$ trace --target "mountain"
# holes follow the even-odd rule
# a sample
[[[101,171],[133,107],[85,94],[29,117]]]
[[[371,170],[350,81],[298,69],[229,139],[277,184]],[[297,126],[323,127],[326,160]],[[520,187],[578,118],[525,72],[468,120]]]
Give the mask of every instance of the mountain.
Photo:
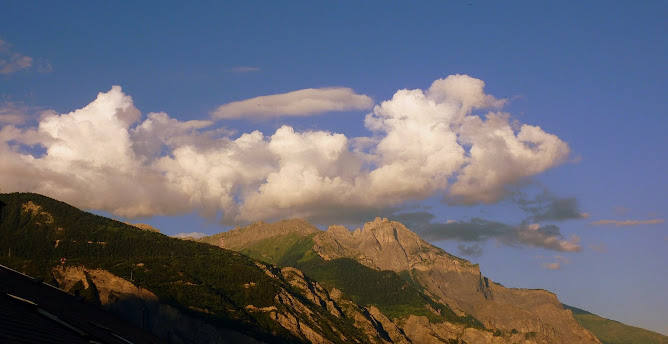
[[[379,218],[352,232],[339,225],[323,231],[303,220],[297,219],[268,223],[261,222],[198,240],[183,240],[81,211],[63,203],[35,193],[0,194],[0,204],[7,204],[0,214],[0,264],[21,271],[103,307],[173,343],[494,343],[600,343],[596,337],[577,323],[571,310],[563,308],[554,294],[545,291],[506,288],[481,275],[479,267],[431,245],[399,223]]]
[[[378,218],[353,232],[342,226],[330,226],[327,231],[321,231],[302,220],[296,219],[269,224],[261,223],[204,238],[198,241],[219,245],[271,263],[296,267],[320,282],[327,288],[342,290],[363,307],[375,306],[384,314],[413,342],[441,342],[446,339],[470,342],[512,342],[523,340],[539,343],[600,343],[596,337],[577,323],[569,310],[565,310],[555,295],[543,290],[511,289],[495,283],[481,275],[479,267],[463,259],[454,256],[428,243],[398,222]],[[465,326],[458,328],[452,324]]]
[[[314,342],[318,343],[369,342],[383,342],[382,337],[386,335],[378,319],[339,293],[331,293],[296,269],[267,264],[232,251],[201,243],[177,239],[81,211],[64,203],[40,195],[25,193],[0,194],[0,201],[6,204],[0,225],[0,263],[81,296],[93,303],[97,303],[161,337],[175,343],[252,343],[259,342],[282,343]],[[367,325],[363,329],[355,324]]]
[[[668,344],[668,337],[661,334],[644,329],[628,325],[612,320],[607,319],[575,307],[564,305],[565,308],[571,310],[576,320],[576,321],[596,335],[600,339],[603,344]]]

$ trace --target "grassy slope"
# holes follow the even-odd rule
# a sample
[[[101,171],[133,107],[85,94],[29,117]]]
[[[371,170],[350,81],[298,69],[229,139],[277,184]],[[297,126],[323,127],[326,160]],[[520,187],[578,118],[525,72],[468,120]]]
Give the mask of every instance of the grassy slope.
[[[668,337],[648,330],[628,325],[612,320],[607,319],[591,313],[568,305],[564,305],[565,308],[571,310],[577,322],[584,327],[596,335],[603,344],[668,344]]]
[[[342,291],[358,304],[365,306],[372,305],[376,306],[387,316],[391,318],[401,318],[411,314],[427,316],[432,322],[440,322],[444,320],[455,323],[463,323],[482,329],[482,325],[473,317],[459,317],[448,307],[436,302],[425,295],[412,284],[394,271],[377,271],[361,264],[353,259],[343,258],[325,261],[312,250],[313,244],[312,237],[317,234],[303,235],[292,233],[262,240],[244,248],[241,252],[251,257],[282,266],[292,266],[299,269],[328,288],[334,287]],[[433,312],[440,310],[440,316]],[[427,309],[428,304],[434,311]]]
[[[287,282],[271,278],[256,266],[256,261],[241,254],[202,243],[176,239],[154,232],[141,230],[120,222],[81,211],[64,203],[37,194],[15,193],[11,194],[0,194],[0,199],[7,204],[0,227],[0,263],[36,277],[42,277],[48,282],[51,278],[51,269],[60,264],[60,257],[67,257],[67,266],[82,266],[104,269],[120,277],[129,279],[131,272],[135,284],[152,291],[160,298],[161,302],[170,304],[187,313],[192,313],[191,309],[204,309],[208,314],[197,313],[192,315],[204,317],[213,323],[225,327],[233,327],[254,336],[276,342],[291,342],[297,339],[264,313],[246,311],[245,306],[251,304],[257,307],[275,306],[280,308],[286,306],[276,303],[274,298],[281,289],[289,290],[306,304],[311,304]],[[327,319],[349,338],[363,338],[357,330],[337,319],[317,305],[311,305],[312,310],[323,320]],[[34,204],[32,211],[21,210],[27,204]],[[256,287],[248,288],[242,287],[252,281]],[[333,333],[329,333],[334,341],[337,337]]]

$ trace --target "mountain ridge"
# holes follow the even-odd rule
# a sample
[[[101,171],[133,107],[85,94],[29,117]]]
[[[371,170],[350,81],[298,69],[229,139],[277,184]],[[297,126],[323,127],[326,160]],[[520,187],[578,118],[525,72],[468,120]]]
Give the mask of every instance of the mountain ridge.
[[[570,312],[577,322],[588,330],[593,332],[605,344],[643,343],[660,344],[668,342],[668,337],[651,331],[626,325],[619,322],[602,318],[596,315],[564,304],[563,308],[566,312]],[[359,238],[365,232],[371,231],[380,224],[387,222],[392,223],[387,219],[378,218],[353,231],[341,225],[332,225],[325,231],[316,232],[323,236],[332,236],[336,238],[347,237]],[[338,250],[334,255],[316,244],[333,239],[328,237],[325,241],[316,235],[314,249],[322,256],[329,259],[334,259],[338,257],[353,256],[362,264],[376,269],[380,269],[373,261],[352,251],[347,246],[337,243]],[[479,273],[478,286],[478,291],[483,291],[483,295],[486,299],[493,298],[493,289],[507,289],[500,284],[493,282],[481,274],[477,265],[443,251],[445,255],[462,266],[470,266],[473,272]],[[523,293],[542,294],[557,304],[561,305],[556,295],[550,291],[539,289],[531,289],[513,288],[519,296]],[[505,295],[506,303],[518,298],[518,295]],[[401,233],[405,229],[412,233],[404,225],[398,228]],[[397,232],[392,231],[392,234],[398,242]],[[405,276],[411,279],[410,274],[403,271]],[[622,326],[611,330],[610,326]],[[457,310],[456,303],[454,303],[452,309]],[[380,239],[375,241],[381,246]],[[605,328],[601,329],[601,324],[605,324]],[[578,313],[575,309],[586,313]],[[207,241],[206,237],[199,240]],[[401,250],[406,251],[404,246]]]
[[[0,201],[7,204],[0,223],[0,252],[12,251],[11,257],[0,254],[0,263],[30,274],[117,312],[124,313],[135,321],[144,321],[156,334],[175,342],[224,342],[235,336],[231,342],[326,343],[348,342],[367,343],[598,343],[596,337],[577,325],[570,310],[563,309],[555,294],[544,291],[505,288],[483,276],[478,265],[452,255],[428,243],[400,223],[379,218],[352,232],[343,226],[331,226],[324,232],[301,218],[270,223],[259,222],[200,240],[227,247],[215,247],[191,240],[181,240],[81,211],[64,203],[35,193],[0,194]]]
[[[550,342],[584,342],[599,343],[595,336],[578,324],[568,310],[564,310],[555,295],[547,291],[506,288],[492,282],[481,274],[479,266],[452,255],[428,243],[400,223],[383,218],[378,218],[353,231],[342,226],[330,226],[328,230],[311,233],[312,246],[305,251],[302,258],[313,253],[326,262],[335,262],[341,259],[351,259],[369,268],[380,271],[392,271],[407,281],[428,298],[444,305],[457,316],[469,316],[480,321],[485,328],[494,328],[507,333],[520,332]],[[262,254],[254,256],[261,259],[271,254],[271,243],[282,245],[282,234],[276,234],[272,240],[260,240]],[[309,266],[292,261],[295,266],[309,272]],[[253,256],[251,244],[240,251]],[[201,242],[210,242],[210,238],[201,238]],[[230,233],[226,238],[233,238],[236,233]],[[310,273],[317,274],[317,269],[311,269]]]

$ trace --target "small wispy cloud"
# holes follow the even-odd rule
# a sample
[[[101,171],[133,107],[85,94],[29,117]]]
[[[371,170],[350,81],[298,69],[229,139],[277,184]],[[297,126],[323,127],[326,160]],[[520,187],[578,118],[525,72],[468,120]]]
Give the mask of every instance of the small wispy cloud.
[[[562,268],[564,266],[570,263],[570,261],[568,258],[561,256],[554,256],[554,261],[550,262],[544,262],[540,265],[544,268],[550,270],[558,270]]]
[[[665,219],[659,219],[637,220],[616,220],[604,219],[592,222],[591,221],[591,225],[604,225],[625,226],[650,225],[665,223]]]
[[[24,55],[14,50],[12,44],[0,39],[0,75],[6,75],[29,69],[35,64],[35,60],[32,57]],[[53,70],[48,60],[41,59],[38,61],[37,68],[38,72],[49,72]]]
[[[286,93],[255,97],[250,99],[228,103],[221,106],[212,112],[213,118],[218,119],[250,118],[259,119],[264,119],[282,116],[308,116],[333,111],[364,110],[370,109],[374,103],[372,99],[365,95],[356,94],[351,88],[334,88],[304,89]]]
[[[196,239],[201,238],[207,236],[207,234],[199,232],[193,232],[189,233],[179,233],[175,235],[173,235],[173,237],[180,238],[192,238]]]
[[[599,244],[592,244],[588,246],[595,251],[600,253],[604,253],[607,252],[607,246],[603,243]]]
[[[242,73],[257,72],[261,70],[261,68],[260,67],[246,66],[241,66],[239,67],[235,67],[230,69],[230,71],[237,73]]]

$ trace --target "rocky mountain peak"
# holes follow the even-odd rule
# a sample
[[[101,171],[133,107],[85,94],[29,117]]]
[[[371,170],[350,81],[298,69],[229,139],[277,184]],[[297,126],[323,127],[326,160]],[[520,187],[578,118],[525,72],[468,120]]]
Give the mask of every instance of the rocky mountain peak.
[[[423,265],[431,266],[437,257],[457,259],[462,262],[468,262],[449,255],[444,251],[428,243],[401,223],[384,218],[377,217],[374,221],[366,223],[363,227],[352,232],[342,226],[330,226],[327,231],[318,235],[314,239],[320,255],[326,259],[333,259],[341,257],[354,257],[363,264],[376,269],[400,271],[419,268]]]
[[[384,218],[376,217],[372,222],[368,222],[363,226],[362,231],[372,230],[372,229],[380,227],[384,224],[388,224],[392,221],[390,221],[386,218]]]

